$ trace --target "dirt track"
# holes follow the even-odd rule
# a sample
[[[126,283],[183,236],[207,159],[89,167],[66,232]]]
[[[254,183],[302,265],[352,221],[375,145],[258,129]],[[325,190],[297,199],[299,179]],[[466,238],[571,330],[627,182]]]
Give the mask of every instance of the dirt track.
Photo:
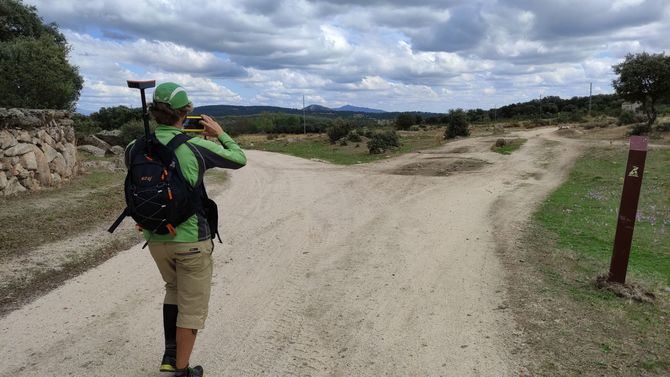
[[[228,188],[218,199],[225,239],[215,252],[216,265],[207,329],[201,333],[191,362],[203,364],[208,376],[385,376],[518,376],[521,360],[517,360],[514,321],[505,308],[505,278],[496,250],[503,244],[509,249],[516,229],[545,194],[558,184],[576,155],[577,143],[565,140],[551,143],[553,128],[521,133],[530,141],[509,157],[488,151],[495,138],[476,138],[455,142],[434,150],[363,166],[339,167],[271,153],[248,151],[249,166],[233,174]],[[0,376],[113,376],[125,368],[130,376],[159,376],[157,369],[162,351],[161,303],[163,290],[160,277],[147,251],[136,246],[0,320]]]

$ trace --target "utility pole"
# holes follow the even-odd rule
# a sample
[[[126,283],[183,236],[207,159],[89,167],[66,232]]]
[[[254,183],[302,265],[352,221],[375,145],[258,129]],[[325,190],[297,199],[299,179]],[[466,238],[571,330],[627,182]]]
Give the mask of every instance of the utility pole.
[[[305,109],[305,97],[303,94],[303,133],[306,134],[306,126]]]
[[[588,108],[588,114],[589,118],[591,116],[592,104],[592,81],[590,84],[589,105]]]

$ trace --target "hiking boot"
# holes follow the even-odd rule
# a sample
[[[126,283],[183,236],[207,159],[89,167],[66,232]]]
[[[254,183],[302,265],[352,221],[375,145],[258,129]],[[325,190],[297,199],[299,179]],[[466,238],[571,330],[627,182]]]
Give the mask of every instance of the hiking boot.
[[[204,376],[204,372],[202,367],[200,366],[196,366],[192,368],[188,367],[184,370],[177,370],[174,375],[174,377],[202,377]]]
[[[176,370],[176,359],[177,358],[166,355],[164,355],[160,366],[160,372],[175,372]]]

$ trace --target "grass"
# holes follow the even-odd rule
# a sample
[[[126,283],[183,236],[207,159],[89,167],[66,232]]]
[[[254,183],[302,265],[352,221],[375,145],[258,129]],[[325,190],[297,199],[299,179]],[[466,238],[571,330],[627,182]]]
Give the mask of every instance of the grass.
[[[505,145],[500,147],[493,145],[491,149],[494,152],[499,153],[505,155],[509,155],[520,148],[527,140],[523,138],[517,138],[515,139],[506,139]]]
[[[548,230],[557,234],[557,247],[578,251],[588,258],[605,265],[609,262],[614,235],[627,156],[626,151],[619,148],[610,149],[592,149],[578,161],[567,182],[562,186],[546,201],[537,215],[537,220]],[[670,286],[670,173],[670,151],[660,149],[649,152],[647,159],[637,217],[631,255],[629,271],[635,276],[645,280],[658,280]]]
[[[307,137],[291,135],[272,140],[267,140],[261,137],[255,137],[243,136],[238,139],[244,148],[261,150],[286,154],[309,159],[318,159],[336,164],[347,165],[365,163],[383,159],[389,156],[394,156],[423,149],[433,148],[442,144],[441,131],[399,132],[401,147],[383,154],[369,154],[365,141],[359,142],[347,142],[346,146],[330,143],[325,135],[308,135]]]
[[[588,150],[577,162],[567,181],[549,197],[539,209],[524,236],[524,249],[510,258],[513,289],[510,294],[519,327],[523,328],[533,363],[528,366],[534,376],[667,376],[670,372],[670,297],[667,290],[670,283],[670,176],[670,150],[652,150],[648,154],[627,280],[654,292],[657,297],[654,303],[641,303],[620,298],[608,291],[597,288],[594,282],[596,276],[608,271],[627,152],[625,148],[597,148]]]
[[[94,171],[88,174],[78,177],[61,188],[55,188],[24,194],[17,197],[0,197],[0,207],[4,209],[0,214],[0,227],[4,230],[0,234],[0,257],[11,253],[33,248],[49,242],[66,238],[71,235],[90,229],[99,224],[102,219],[110,219],[122,211],[125,206],[123,198],[123,181],[125,172]]]

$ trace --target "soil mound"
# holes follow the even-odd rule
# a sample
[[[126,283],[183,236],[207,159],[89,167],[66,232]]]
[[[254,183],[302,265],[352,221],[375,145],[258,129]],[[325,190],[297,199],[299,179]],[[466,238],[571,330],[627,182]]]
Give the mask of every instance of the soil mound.
[[[434,176],[448,176],[460,172],[475,171],[480,169],[489,164],[488,162],[477,159],[434,157],[429,160],[411,163],[392,170],[390,174],[403,175]]]

